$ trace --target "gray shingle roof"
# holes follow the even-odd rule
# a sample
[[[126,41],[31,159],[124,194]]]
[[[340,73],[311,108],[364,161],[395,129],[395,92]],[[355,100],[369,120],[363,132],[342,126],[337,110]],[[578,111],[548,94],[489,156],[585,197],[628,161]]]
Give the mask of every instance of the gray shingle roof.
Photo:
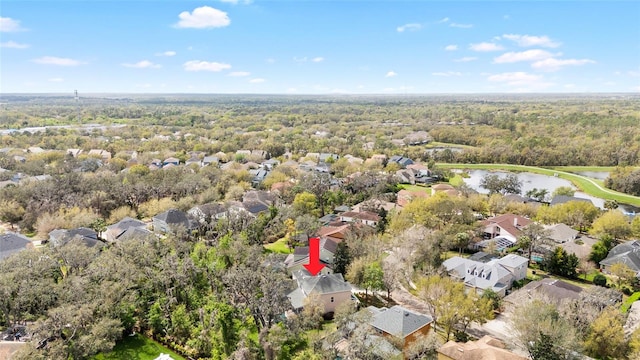
[[[624,243],[623,243],[616,246],[609,252],[608,257],[601,261],[600,264],[603,265],[610,266],[617,263],[621,263],[628,266],[637,273],[640,272],[640,241],[629,241]]]
[[[426,315],[416,313],[397,305],[387,309],[381,308],[379,312],[373,314],[373,318],[371,322],[372,326],[389,334],[396,336],[400,338],[404,338],[419,329],[434,321],[431,317]]]
[[[177,209],[172,209],[157,215],[152,218],[164,221],[170,225],[184,225],[188,228],[189,222],[186,213]]]
[[[8,232],[0,235],[0,260],[10,256],[15,253],[23,250],[27,248],[31,243],[29,239],[17,233]]]
[[[335,292],[351,291],[352,288],[350,284],[344,280],[341,274],[322,274],[324,275],[302,277],[299,281],[299,286],[305,294],[309,294],[312,292],[316,292],[320,294],[337,293]]]

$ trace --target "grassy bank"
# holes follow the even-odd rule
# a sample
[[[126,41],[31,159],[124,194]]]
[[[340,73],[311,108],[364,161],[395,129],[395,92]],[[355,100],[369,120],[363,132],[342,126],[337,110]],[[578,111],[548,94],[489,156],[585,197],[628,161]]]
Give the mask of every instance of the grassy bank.
[[[111,352],[97,355],[92,358],[94,360],[151,360],[155,359],[162,354],[169,354],[174,360],[185,360],[185,358],[181,356],[153,340],[139,334],[134,335],[136,336],[126,336],[120,341],[119,341]]]
[[[276,242],[264,245],[264,248],[269,251],[272,252],[276,253],[289,254],[293,251],[287,246],[287,242],[286,238],[282,238],[276,241]]]
[[[529,166],[505,164],[451,164],[441,163],[436,166],[445,169],[467,169],[490,170],[502,170],[516,172],[527,172],[540,174],[550,176],[556,176],[570,181],[578,188],[582,191],[592,196],[598,197],[607,200],[615,200],[621,203],[630,204],[636,206],[640,206],[640,197],[625,194],[604,188],[601,181],[594,180],[587,177],[556,169],[551,169]],[[591,170],[582,170],[585,171],[593,171]]]

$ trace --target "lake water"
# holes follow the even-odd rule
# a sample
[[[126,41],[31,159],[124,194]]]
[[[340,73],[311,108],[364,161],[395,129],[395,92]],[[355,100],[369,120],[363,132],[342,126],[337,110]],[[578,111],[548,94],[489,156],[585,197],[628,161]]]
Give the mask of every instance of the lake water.
[[[583,171],[581,172],[575,172],[576,174],[592,178],[601,180],[605,180],[609,175],[609,172],[589,171]]]
[[[550,195],[559,187],[567,187],[576,188],[571,182],[562,178],[532,173],[523,172],[521,173],[514,173],[522,183],[522,195],[535,188],[540,189],[546,189]],[[503,171],[472,170],[468,171],[469,178],[464,178],[464,182],[469,186],[480,193],[487,194],[489,191],[479,186],[482,180],[487,174],[495,174],[501,177],[505,177],[511,173]],[[592,201],[594,205],[600,208],[604,208],[604,200],[587,194],[577,190],[574,195],[575,197],[588,199]],[[619,209],[626,213],[640,213],[640,209],[631,205],[625,204],[619,204]]]

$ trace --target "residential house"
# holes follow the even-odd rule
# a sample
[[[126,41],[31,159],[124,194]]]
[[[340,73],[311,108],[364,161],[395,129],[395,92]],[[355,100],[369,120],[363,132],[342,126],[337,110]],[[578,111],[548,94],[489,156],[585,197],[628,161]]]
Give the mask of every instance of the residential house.
[[[318,219],[318,220],[322,226],[327,226],[331,224],[333,224],[337,222],[340,222],[340,218],[339,215],[335,214],[326,214]]]
[[[280,161],[274,158],[271,158],[271,159],[263,161],[261,164],[262,167],[267,170],[270,171],[272,170],[280,164]]]
[[[191,223],[188,218],[186,213],[180,210],[176,209],[170,209],[151,218],[154,232],[167,233],[182,228],[187,229],[187,230],[191,229]]]
[[[354,212],[356,211],[350,211],[348,212],[344,212],[338,215],[341,221],[350,223],[352,222],[356,222],[375,227],[382,218],[376,213],[368,211]]]
[[[146,228],[147,224],[143,222],[129,217],[125,217],[124,219],[115,224],[108,226],[104,234],[104,239],[108,242],[113,242],[117,241],[122,234],[130,228]]]
[[[28,147],[27,152],[35,154],[39,154],[45,152],[45,150],[40,147]]]
[[[587,236],[581,236],[575,240],[566,242],[558,245],[561,247],[569,254],[575,254],[578,258],[583,259],[588,259],[592,251],[592,247],[598,240],[594,238]]]
[[[346,302],[354,301],[352,294],[352,286],[344,280],[342,274],[324,274],[315,276],[311,276],[306,270],[301,270],[293,276],[297,284],[297,288],[287,295],[292,305],[293,309],[297,312],[303,309],[306,299],[312,294],[316,294],[323,305],[325,314],[333,313],[338,306]]]
[[[177,166],[180,164],[180,160],[178,158],[172,157],[168,157],[170,158],[166,158],[162,163],[162,166],[173,165]]]
[[[97,232],[92,229],[82,227],[68,230],[64,229],[58,229],[54,230],[49,233],[49,244],[55,247],[62,246],[72,241],[76,241],[82,243],[88,247],[102,247],[106,244],[99,240]]]
[[[150,166],[154,166],[157,169],[162,167],[163,165],[163,164],[162,160],[155,158],[151,160]]]
[[[219,161],[219,159],[215,156],[205,156],[202,161],[202,166],[217,165],[218,165]]]
[[[426,144],[431,141],[432,141],[432,137],[425,131],[419,131],[408,134],[404,139],[403,138],[405,144],[412,145],[419,145]]]
[[[438,193],[446,193],[447,195],[456,196],[460,193],[451,185],[447,184],[440,183],[442,184],[438,184],[431,186],[432,197]]]
[[[324,226],[318,229],[316,233],[320,238],[325,237],[333,240],[339,243],[344,240],[354,224],[343,224],[345,225],[333,226]]]
[[[413,160],[410,159],[402,156],[395,155],[390,158],[389,157],[389,162],[394,162],[398,164],[401,168],[405,168],[409,165],[414,164]]]
[[[407,357],[406,351],[418,337],[427,335],[429,333],[433,319],[427,315],[417,313],[397,305],[390,308],[379,308],[372,306],[367,307],[367,310],[371,312],[372,316],[370,323],[377,333],[388,339],[393,339],[392,343],[400,344],[406,359]]]
[[[469,260],[484,263],[486,263],[492,260],[499,258],[497,255],[480,251],[479,251],[468,257]]]
[[[387,201],[373,198],[373,199],[366,200],[353,206],[352,211],[357,212],[367,211],[376,212],[382,208],[386,211],[389,212],[395,209],[399,209],[399,206],[395,203]]]
[[[637,274],[636,276],[640,275],[640,241],[636,240],[621,243],[610,250],[607,257],[599,263],[600,265],[600,269],[604,272],[609,273],[612,265],[620,263],[626,265]]]
[[[590,199],[580,198],[572,196],[562,195],[558,195],[554,196],[550,203],[550,206],[566,203],[572,201],[578,201],[593,203]]]
[[[320,153],[318,156],[318,160],[321,162],[335,161],[339,159],[339,155],[334,153]]]
[[[186,159],[185,165],[190,166],[188,165],[194,164],[201,165],[201,160],[199,158],[195,157],[192,157],[187,160]]]
[[[546,301],[550,301],[558,305],[564,301],[576,300],[580,298],[583,288],[563,281],[558,279],[548,278],[543,278],[545,279],[530,282],[517,291],[513,292],[504,298],[504,302],[515,305],[518,305],[526,302],[533,298],[541,298]]]
[[[217,203],[207,203],[209,204],[197,205],[188,210],[187,214],[190,218],[195,220],[198,224],[206,224],[212,220],[224,218],[227,210],[223,204]]]
[[[528,263],[528,259],[514,254],[509,254],[502,258],[492,260],[486,263],[471,260],[456,256],[444,261],[443,265],[450,276],[463,281],[466,286],[480,293],[487,289],[491,289],[500,296],[504,297],[514,282],[524,279],[526,275]]]
[[[548,232],[547,238],[559,244],[565,243],[567,242],[574,241],[577,237],[579,233],[578,231],[573,229],[567,225],[561,223],[547,226],[545,228]]]
[[[512,214],[505,214],[484,220],[480,223],[484,226],[484,239],[492,239],[498,237],[505,238],[515,243],[522,234],[522,228],[532,223],[531,220],[521,216]]]
[[[269,172],[267,169],[259,168],[261,169],[250,170],[249,173],[253,176],[252,181],[252,186],[254,187],[258,187],[264,180],[267,176],[268,176]]]
[[[321,274],[326,274],[333,273],[333,263],[338,243],[338,242],[328,238],[321,238],[319,244],[319,261],[326,266],[321,270]],[[289,254],[285,260],[284,263],[290,273],[295,274],[300,270],[304,269],[303,265],[309,263],[309,247],[295,247],[293,254]]]
[[[469,341],[465,343],[450,341],[437,349],[438,356],[437,357],[438,360],[527,360],[528,358],[511,352],[505,349],[505,345],[500,341],[487,335],[476,341]]]
[[[123,241],[138,240],[144,240],[155,235],[150,231],[145,228],[137,227],[129,227],[118,237],[118,241],[123,242]]]
[[[22,235],[17,233],[11,232],[6,232],[0,235],[0,261],[16,253],[29,248],[33,248],[33,244],[29,239]]]
[[[99,158],[106,161],[110,160],[112,156],[110,152],[102,149],[92,149],[88,152],[88,156],[95,157]]]
[[[267,151],[263,150],[252,150],[251,153],[252,158],[257,159],[268,159],[269,155]]]
[[[384,165],[387,161],[387,156],[383,154],[374,154],[367,160],[370,160]]]
[[[426,192],[420,191],[410,191],[405,189],[401,189],[397,194],[397,197],[396,204],[401,207],[405,206],[412,201],[417,198],[428,198],[429,196],[430,195]]]

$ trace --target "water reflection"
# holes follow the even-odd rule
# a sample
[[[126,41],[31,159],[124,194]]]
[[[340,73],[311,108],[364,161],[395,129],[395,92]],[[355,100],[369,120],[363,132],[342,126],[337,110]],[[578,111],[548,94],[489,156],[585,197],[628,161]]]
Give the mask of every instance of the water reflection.
[[[567,187],[576,188],[570,181],[561,178],[539,174],[523,172],[521,173],[515,173],[522,184],[522,195],[526,194],[526,192],[535,188],[540,189],[547,189],[549,198],[553,192],[559,187]],[[502,178],[511,173],[503,171],[471,170],[468,172],[469,178],[464,178],[464,182],[469,186],[480,193],[487,194],[489,191],[479,186],[482,180],[487,174],[495,174]],[[589,199],[599,208],[604,209],[604,200],[600,198],[592,196],[580,191],[576,191],[574,197]],[[634,214],[640,212],[640,208],[627,204],[619,204],[619,209],[627,214]],[[593,173],[601,173],[599,172],[590,172]]]

